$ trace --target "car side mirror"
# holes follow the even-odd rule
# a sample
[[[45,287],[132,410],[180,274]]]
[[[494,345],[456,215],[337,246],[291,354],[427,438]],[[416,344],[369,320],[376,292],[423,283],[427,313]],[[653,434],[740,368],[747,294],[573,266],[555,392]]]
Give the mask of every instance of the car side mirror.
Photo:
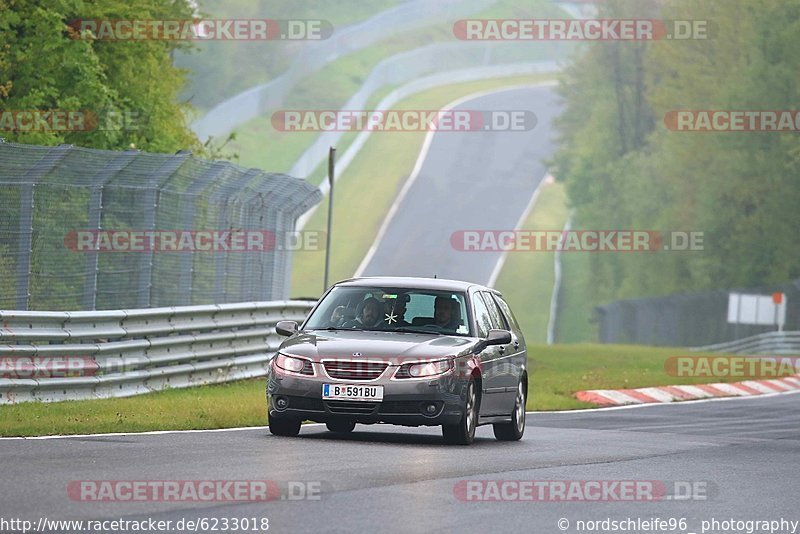
[[[485,340],[487,346],[496,345],[506,345],[511,343],[512,339],[511,334],[509,331],[502,329],[490,329],[487,337]]]
[[[501,329],[491,329],[485,339],[480,340],[473,350],[477,352],[483,351],[486,347],[494,345],[503,345],[511,343],[512,339],[509,331]]]
[[[275,327],[277,334],[284,336],[292,336],[298,332],[298,326],[296,322],[287,320],[282,320],[277,323]]]

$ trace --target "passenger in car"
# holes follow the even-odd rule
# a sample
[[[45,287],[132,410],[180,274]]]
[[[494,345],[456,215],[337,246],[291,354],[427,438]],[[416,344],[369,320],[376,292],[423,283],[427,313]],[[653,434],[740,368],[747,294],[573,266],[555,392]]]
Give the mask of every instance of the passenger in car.
[[[455,331],[461,323],[460,316],[460,307],[457,301],[451,298],[440,296],[435,299],[434,306],[434,320],[433,324],[440,328]]]

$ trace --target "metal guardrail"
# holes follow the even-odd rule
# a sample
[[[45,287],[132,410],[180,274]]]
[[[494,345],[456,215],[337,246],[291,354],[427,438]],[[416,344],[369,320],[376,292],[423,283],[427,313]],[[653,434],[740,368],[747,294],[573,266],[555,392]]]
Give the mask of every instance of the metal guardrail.
[[[791,331],[779,332],[775,331],[756,335],[733,341],[692,348],[691,351],[706,352],[720,352],[738,354],[784,355],[800,354],[800,331]]]
[[[38,373],[32,377],[0,378],[0,405],[30,401],[55,401],[130,396],[165,389],[224,382],[266,375],[266,365],[281,341],[273,326],[281,319],[302,321],[314,305],[314,301],[272,301],[213,305],[91,312],[38,312],[0,311],[0,359],[6,368],[18,360],[33,361]],[[53,359],[70,359],[83,362],[75,371],[75,376],[47,376],[47,363]]]

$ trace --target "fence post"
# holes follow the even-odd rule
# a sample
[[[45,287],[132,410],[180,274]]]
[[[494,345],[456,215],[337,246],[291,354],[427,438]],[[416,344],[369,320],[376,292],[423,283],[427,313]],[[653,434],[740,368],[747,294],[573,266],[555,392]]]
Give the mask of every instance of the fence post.
[[[143,230],[155,231],[158,217],[158,212],[161,201],[161,192],[164,185],[180,168],[192,153],[187,151],[179,151],[175,156],[169,157],[163,165],[154,173],[148,179],[147,187],[144,193],[144,214]],[[138,276],[137,307],[142,308],[152,307],[152,299],[154,252],[151,248],[142,252]]]
[[[114,176],[128,164],[133,161],[139,150],[128,150],[116,157],[94,176],[96,182],[92,187],[88,218],[88,230],[97,231],[101,230],[104,186],[112,180]],[[83,297],[83,310],[95,310],[97,301],[98,269],[98,250],[87,251],[87,256]]]
[[[22,186],[20,205],[19,236],[17,263],[17,280],[16,285],[17,289],[16,310],[28,310],[30,303],[30,278],[32,251],[33,224],[35,201],[35,183],[27,183]]]
[[[215,162],[198,178],[193,181],[186,191],[187,197],[186,202],[182,205],[181,220],[181,229],[185,230],[196,225],[198,205],[201,193],[223,174],[224,170],[232,166],[227,162]],[[194,265],[195,253],[193,251],[181,254],[180,263],[179,294],[183,304],[188,305],[193,304],[194,278]],[[207,206],[206,215],[209,212]]]
[[[17,263],[17,299],[16,310],[28,310],[31,304],[30,280],[33,248],[33,239],[36,183],[44,176],[51,171],[68,153],[72,149],[72,145],[63,144],[49,150],[24,176],[26,183],[22,186],[20,204],[19,236]]]

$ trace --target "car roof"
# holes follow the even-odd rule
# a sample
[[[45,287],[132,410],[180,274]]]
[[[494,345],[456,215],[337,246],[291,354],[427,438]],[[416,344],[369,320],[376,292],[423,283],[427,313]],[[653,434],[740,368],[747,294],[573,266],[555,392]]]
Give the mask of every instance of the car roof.
[[[464,281],[436,278],[414,277],[359,277],[340,281],[335,284],[338,286],[384,286],[401,288],[418,289],[446,290],[451,291],[466,291],[471,288],[486,290],[500,294],[496,290],[477,284]]]

